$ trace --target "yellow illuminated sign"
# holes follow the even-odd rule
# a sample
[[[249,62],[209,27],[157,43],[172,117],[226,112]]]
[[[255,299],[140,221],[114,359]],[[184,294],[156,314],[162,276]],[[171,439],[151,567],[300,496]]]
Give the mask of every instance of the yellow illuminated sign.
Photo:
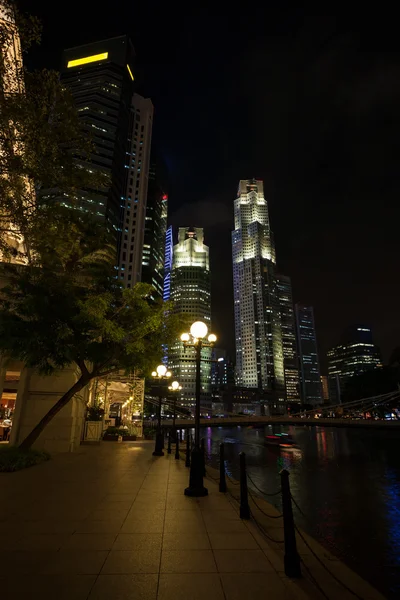
[[[107,59],[108,57],[108,52],[104,52],[99,54],[68,61],[67,66],[67,68],[69,68],[94,62]]]
[[[132,80],[133,82],[134,78],[134,77],[130,68],[128,64],[127,63],[127,68],[129,73]]]

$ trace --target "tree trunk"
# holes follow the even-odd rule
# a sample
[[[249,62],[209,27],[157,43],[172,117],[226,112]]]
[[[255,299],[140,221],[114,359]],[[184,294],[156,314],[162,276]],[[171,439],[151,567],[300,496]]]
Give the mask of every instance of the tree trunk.
[[[77,393],[85,387],[91,378],[81,376],[79,380],[66,392],[44,416],[31,432],[18,447],[23,450],[28,450],[37,439],[46,426],[73,397]]]

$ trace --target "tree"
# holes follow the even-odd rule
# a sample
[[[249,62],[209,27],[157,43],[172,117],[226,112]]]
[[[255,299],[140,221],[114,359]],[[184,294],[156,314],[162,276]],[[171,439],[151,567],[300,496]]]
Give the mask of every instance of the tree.
[[[42,419],[22,443],[20,447],[26,449],[31,446],[45,427],[62,408],[94,378],[99,378],[121,371],[147,374],[162,357],[162,345],[170,343],[178,333],[178,317],[172,314],[169,305],[151,300],[152,286],[140,283],[130,289],[120,289],[112,275],[112,264],[107,249],[105,228],[88,217],[84,218],[65,208],[57,207],[60,221],[76,224],[63,229],[55,226],[55,241],[51,231],[37,240],[37,245],[42,257],[41,265],[16,266],[3,264],[3,274],[7,283],[0,291],[0,354],[23,361],[26,366],[48,375],[71,364],[76,365],[80,376]],[[49,247],[43,251],[40,242]]]

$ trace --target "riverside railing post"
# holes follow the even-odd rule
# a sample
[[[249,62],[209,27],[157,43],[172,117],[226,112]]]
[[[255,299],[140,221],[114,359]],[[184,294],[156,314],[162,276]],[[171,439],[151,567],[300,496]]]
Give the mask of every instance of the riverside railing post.
[[[161,416],[162,400],[161,389],[159,393],[158,416],[157,429],[155,443],[155,449],[153,453],[154,456],[165,456],[163,451],[164,445],[163,434],[161,430]]]
[[[201,440],[201,449],[203,461],[203,475],[206,476],[205,461],[205,442],[203,437]]]
[[[285,470],[280,471],[281,480],[282,502],[283,516],[285,549],[284,560],[284,568],[286,576],[296,578],[301,577],[300,559],[297,550],[295,530],[290,489],[289,476],[289,472]]]
[[[188,428],[186,431],[186,454],[185,465],[186,467],[190,467],[190,454],[191,450],[190,445],[190,436]]]
[[[220,443],[220,473],[219,488],[219,492],[225,493],[227,490],[225,473],[225,469],[224,448],[224,443]]]
[[[246,468],[246,456],[244,452],[239,453],[240,463],[240,518],[245,519],[250,519],[250,509],[248,501],[247,475]]]
[[[171,454],[172,450],[171,449],[171,428],[168,433],[168,448],[167,453],[170,454]]]
[[[175,444],[176,442],[175,451],[175,459],[178,460],[180,459],[179,450],[179,437],[177,434],[176,437]]]

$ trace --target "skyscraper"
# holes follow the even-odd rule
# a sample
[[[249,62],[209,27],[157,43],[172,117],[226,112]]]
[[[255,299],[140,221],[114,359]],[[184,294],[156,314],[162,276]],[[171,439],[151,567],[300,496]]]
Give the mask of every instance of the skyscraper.
[[[150,242],[149,237],[145,248],[145,229],[151,218],[147,213],[147,204],[149,177],[153,112],[153,106],[151,100],[134,93],[132,100],[131,109],[132,123],[129,152],[126,152],[125,165],[128,176],[125,193],[121,200],[121,208],[123,212],[121,227],[121,239],[119,259],[119,281],[129,288],[142,279],[142,267],[144,262],[145,268],[150,266]],[[152,275],[148,269],[145,273],[147,283],[152,283]]]
[[[235,229],[232,236],[236,358],[237,380],[238,385],[253,388],[275,390],[278,401],[284,401],[284,372],[282,338],[279,311],[279,302],[275,270],[276,257],[273,236],[270,227],[267,202],[264,197],[263,182],[259,180],[240,180],[237,196],[234,202],[234,211]]]
[[[63,204],[91,213],[104,220],[115,236],[115,240],[119,242],[123,205],[126,194],[127,170],[130,166],[127,156],[131,151],[132,116],[131,105],[133,93],[133,64],[135,53],[128,36],[121,36],[64,50],[61,68],[61,78],[72,94],[84,129],[92,139],[94,147],[92,155],[86,160],[79,160],[82,168],[106,174],[109,178],[109,184],[102,189],[87,189],[79,191],[79,199],[77,205],[72,205],[68,198],[62,198]]]
[[[328,377],[330,400],[337,403],[341,401],[343,392],[345,390],[347,382],[353,377],[382,366],[380,350],[373,342],[371,330],[367,325],[356,325],[347,328],[341,337],[341,343],[337,346],[328,351]]]
[[[163,298],[164,278],[165,244],[168,210],[168,199],[167,190],[166,171],[160,157],[156,156],[152,150],[149,174],[149,181],[145,222],[142,267],[142,281],[151,284],[155,290],[155,296]]]
[[[182,331],[189,328],[192,323],[198,320],[205,322],[210,330],[211,324],[211,317],[209,253],[209,249],[204,243],[204,233],[202,228],[187,228],[181,227],[178,233],[178,242],[173,248],[173,253],[171,277],[171,299],[174,303],[174,310],[183,316],[187,322],[182,322]],[[184,348],[181,341],[177,340],[168,350],[168,363],[173,375],[182,386],[181,403],[191,409],[195,406],[195,349]],[[211,410],[211,348],[203,348],[202,352],[201,373],[201,406],[207,410]]]
[[[299,304],[295,304],[295,309],[297,332],[297,339],[299,355],[300,367],[301,398],[303,403],[316,405],[322,403],[322,391],[316,336],[313,307]]]
[[[284,363],[285,384],[286,398],[286,402],[300,402],[300,392],[299,367],[296,338],[296,329],[293,302],[291,281],[289,277],[284,275],[279,274],[277,277],[277,285],[279,297],[279,305],[282,334],[282,339]]]
[[[171,292],[171,274],[172,270],[173,250],[173,234],[172,227],[170,225],[166,231],[165,240],[164,265],[164,273],[163,296],[163,300],[167,302],[170,298]]]

